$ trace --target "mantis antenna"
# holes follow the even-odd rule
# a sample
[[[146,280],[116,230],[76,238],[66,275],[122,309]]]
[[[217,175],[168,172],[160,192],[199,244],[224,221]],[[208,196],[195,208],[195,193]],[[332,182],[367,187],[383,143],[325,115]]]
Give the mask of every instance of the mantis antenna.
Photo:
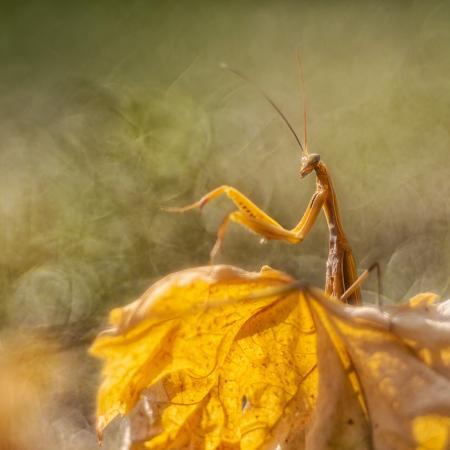
[[[303,97],[303,103],[304,125],[304,140],[305,148],[304,152],[308,155],[307,132],[307,106],[306,93],[304,79],[303,67],[300,54],[300,50],[301,49],[297,48],[297,62],[299,67],[300,85],[300,90]]]
[[[277,112],[281,117],[289,129],[292,133],[296,141],[299,145],[303,153],[307,153],[293,127],[287,118],[284,114],[276,104],[268,95],[268,94],[253,81],[248,77],[239,71],[230,67],[225,63],[223,63],[219,66],[223,69],[225,69],[233,73],[257,89],[262,95]]]

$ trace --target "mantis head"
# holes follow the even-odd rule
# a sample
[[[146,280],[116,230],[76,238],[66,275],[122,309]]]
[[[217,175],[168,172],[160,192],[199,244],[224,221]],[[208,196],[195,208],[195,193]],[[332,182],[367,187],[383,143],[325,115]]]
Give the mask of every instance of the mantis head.
[[[302,178],[304,177],[313,171],[316,167],[320,160],[320,155],[314,153],[310,154],[306,152],[303,152],[301,159],[301,161],[300,174]]]

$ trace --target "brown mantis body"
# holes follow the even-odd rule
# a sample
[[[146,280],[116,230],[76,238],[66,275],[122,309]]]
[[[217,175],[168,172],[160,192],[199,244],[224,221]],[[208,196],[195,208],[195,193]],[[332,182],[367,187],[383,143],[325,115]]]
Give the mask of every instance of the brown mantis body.
[[[226,229],[230,221],[239,223],[265,239],[280,240],[295,244],[302,242],[312,228],[321,210],[325,213],[329,231],[329,251],[326,268],[325,290],[327,294],[352,304],[361,304],[360,282],[367,277],[367,270],[358,278],[352,251],[344,232],[342,224],[337,200],[328,168],[320,159],[319,154],[310,154],[307,149],[306,113],[304,109],[305,123],[305,145],[303,146],[293,128],[282,112],[276,105],[264,92],[260,90],[263,95],[276,110],[290,129],[301,149],[302,153],[300,173],[302,177],[314,171],[316,175],[316,189],[303,216],[295,227],[291,229],[286,229],[275,220],[263,211],[237,189],[226,185],[221,186],[204,195],[199,201],[182,208],[168,208],[169,211],[182,212],[197,208],[201,209],[207,203],[223,194],[227,195],[236,206],[237,210],[230,213],[226,216],[218,230],[216,242],[211,252],[211,261],[215,257],[222,245]],[[230,70],[249,82],[246,77],[231,68]]]

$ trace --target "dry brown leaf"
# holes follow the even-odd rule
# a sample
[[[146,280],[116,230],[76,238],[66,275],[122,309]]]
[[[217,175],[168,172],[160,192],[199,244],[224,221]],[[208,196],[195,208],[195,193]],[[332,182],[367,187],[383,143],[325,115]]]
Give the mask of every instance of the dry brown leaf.
[[[154,285],[139,299],[126,307],[113,310],[110,315],[111,329],[98,337],[91,348],[91,353],[104,360],[102,380],[98,395],[97,426],[100,437],[108,423],[118,415],[128,415],[130,423],[128,439],[130,448],[167,449],[304,449],[311,450],[334,449],[447,449],[450,443],[450,323],[444,307],[430,294],[422,294],[406,304],[381,311],[374,307],[352,307],[328,298],[318,289],[302,288],[287,274],[267,268],[256,274],[230,266],[207,266],[171,274]]]

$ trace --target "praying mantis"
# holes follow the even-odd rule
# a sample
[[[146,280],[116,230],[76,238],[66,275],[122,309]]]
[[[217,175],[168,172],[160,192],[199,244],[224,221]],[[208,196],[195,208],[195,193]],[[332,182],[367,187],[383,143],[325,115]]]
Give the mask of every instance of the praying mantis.
[[[217,232],[217,239],[210,253],[211,262],[221,249],[228,225],[232,222],[240,224],[252,232],[267,240],[279,240],[294,244],[301,243],[312,229],[321,210],[325,213],[329,234],[329,251],[326,265],[325,292],[329,295],[349,304],[356,305],[361,304],[361,296],[360,285],[367,277],[370,271],[375,268],[379,271],[379,267],[376,262],[358,277],[353,253],[343,228],[336,194],[333,185],[329,169],[321,159],[319,154],[309,152],[307,142],[307,109],[304,101],[304,143],[302,143],[290,122],[281,110],[268,95],[248,78],[237,70],[221,65],[255,87],[259,91],[279,115],[292,134],[301,151],[301,161],[299,173],[302,178],[314,172],[316,176],[316,188],[303,215],[297,224],[291,230],[284,227],[233,186],[223,185],[207,193],[199,200],[186,206],[165,208],[167,211],[183,213],[195,209],[201,210],[207,203],[225,194],[238,209],[225,216]],[[304,85],[302,65],[298,59],[302,86]]]

